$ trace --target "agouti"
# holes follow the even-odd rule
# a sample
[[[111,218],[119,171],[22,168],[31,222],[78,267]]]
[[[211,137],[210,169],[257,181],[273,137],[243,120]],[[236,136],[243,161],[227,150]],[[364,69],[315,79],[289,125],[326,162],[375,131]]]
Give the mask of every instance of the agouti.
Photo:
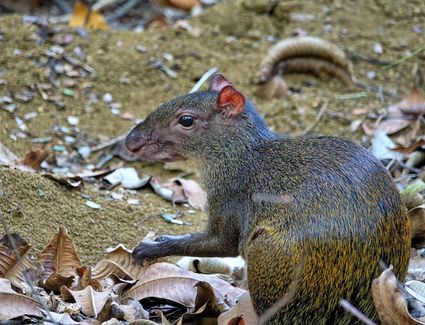
[[[172,255],[197,256],[243,256],[247,264],[247,282],[256,312],[261,315],[283,297],[291,283],[297,284],[292,299],[274,315],[270,323],[281,324],[356,324],[356,319],[339,307],[339,300],[346,299],[372,319],[377,319],[370,292],[372,280],[381,274],[380,260],[394,267],[395,274],[401,279],[405,276],[410,252],[410,223],[392,179],[384,167],[364,148],[346,139],[324,136],[283,137],[271,132],[252,104],[221,75],[215,75],[211,81],[209,90],[184,95],[160,106],[130,132],[126,140],[127,148],[148,161],[172,161],[190,158],[198,160],[202,165],[204,185],[208,198],[208,224],[205,232],[178,236],[160,236],[154,241],[141,241],[132,253],[135,261]]]

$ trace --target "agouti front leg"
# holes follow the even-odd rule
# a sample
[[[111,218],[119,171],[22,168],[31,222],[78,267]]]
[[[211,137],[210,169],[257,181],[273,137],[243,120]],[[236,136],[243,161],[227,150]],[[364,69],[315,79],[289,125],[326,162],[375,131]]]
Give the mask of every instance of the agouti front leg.
[[[215,257],[238,256],[238,247],[227,240],[224,236],[220,236],[210,232],[204,232],[177,236],[159,236],[155,241],[149,240],[141,241],[134,249],[132,255],[135,260],[141,263],[145,259],[150,259],[173,255],[188,256],[211,257]]]

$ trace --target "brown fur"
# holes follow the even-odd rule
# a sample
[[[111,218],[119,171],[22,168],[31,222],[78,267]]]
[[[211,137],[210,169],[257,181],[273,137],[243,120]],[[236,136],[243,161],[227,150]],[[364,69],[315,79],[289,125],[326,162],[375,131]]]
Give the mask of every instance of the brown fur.
[[[396,275],[403,280],[407,267],[410,249],[410,225],[393,180],[382,165],[365,149],[349,140],[323,136],[293,138],[280,136],[270,131],[251,103],[246,102],[241,113],[237,113],[240,100],[236,91],[227,115],[221,114],[219,91],[209,91],[185,95],[161,106],[131,132],[127,139],[128,148],[149,160],[167,160],[189,158],[198,159],[202,164],[204,183],[208,196],[209,223],[205,232],[180,236],[161,236],[155,241],[143,241],[135,248],[133,255],[136,260],[171,255],[216,256],[233,256],[241,254],[246,258],[248,284],[256,311],[261,315],[283,296],[294,279],[298,281],[294,295],[289,302],[270,322],[277,324],[350,324],[356,321],[340,309],[337,303],[343,298],[351,302],[370,317],[376,319],[370,292],[371,281],[380,274],[378,263],[381,259],[388,264],[393,264]],[[181,113],[191,115],[197,120],[193,127],[186,129],[177,123]]]

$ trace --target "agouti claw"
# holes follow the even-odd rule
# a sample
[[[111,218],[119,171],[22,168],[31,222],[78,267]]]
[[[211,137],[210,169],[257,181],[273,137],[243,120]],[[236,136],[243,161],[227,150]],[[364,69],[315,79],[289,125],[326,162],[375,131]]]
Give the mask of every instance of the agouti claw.
[[[150,240],[144,240],[139,243],[133,250],[132,255],[133,259],[138,263],[142,264],[144,260],[157,258],[162,256],[160,253],[160,248],[157,242]]]

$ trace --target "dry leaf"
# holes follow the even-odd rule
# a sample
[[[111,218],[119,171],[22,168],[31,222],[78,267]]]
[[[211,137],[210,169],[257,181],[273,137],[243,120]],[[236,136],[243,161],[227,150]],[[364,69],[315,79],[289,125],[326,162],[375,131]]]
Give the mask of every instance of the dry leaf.
[[[425,258],[424,258],[419,255],[412,258],[410,258],[408,268],[408,276],[413,279],[421,281],[425,281]]]
[[[149,319],[149,313],[143,309],[142,305],[138,301],[130,300],[127,305],[121,304],[114,302],[108,301],[104,308],[102,310],[98,318],[101,320],[107,320],[113,318],[123,319],[130,322],[143,319]]]
[[[229,310],[221,314],[218,318],[218,325],[244,324],[247,325],[254,325],[258,324],[258,317],[254,310],[253,306],[249,292],[245,292],[240,298],[234,307]]]
[[[195,300],[195,310],[199,310],[202,306],[206,305],[206,309],[209,314],[213,314],[217,316],[226,311],[230,308],[229,304],[220,292],[213,289],[213,287],[207,282],[203,281],[199,281],[195,286],[197,288],[197,292]]]
[[[59,175],[48,173],[42,173],[41,175],[47,178],[57,182],[62,185],[64,185],[71,188],[77,188],[83,185],[83,179],[79,176],[71,176],[71,177]]]
[[[138,279],[142,278],[146,270],[143,266],[139,264],[134,262],[131,255],[131,251],[126,248],[122,245],[118,245],[117,247],[110,251],[104,259],[98,262],[95,266],[92,271],[92,277],[97,279],[101,279],[105,278],[111,274],[113,274],[120,278],[125,279]]]
[[[20,259],[20,261],[14,250],[12,245],[9,240],[9,236],[5,235],[0,239],[0,277],[8,279],[13,283],[18,286],[20,286],[21,282],[24,282],[24,275],[23,273],[31,269],[32,269],[32,263],[29,257],[29,253],[31,246],[18,234],[11,234],[14,240]]]
[[[2,164],[9,165],[13,166],[19,159],[11,150],[0,142],[0,163]]]
[[[408,312],[407,305],[402,293],[397,285],[397,280],[392,270],[392,266],[386,270],[377,278],[372,281],[372,294],[374,303],[380,319],[383,325],[398,324],[412,325],[421,324],[425,324],[412,318]]]
[[[419,138],[421,139],[417,139],[414,141],[409,143],[408,147],[400,146],[391,149],[398,152],[401,152],[405,154],[409,154],[416,150],[420,148],[425,149],[425,138]]]
[[[197,6],[199,6],[199,4],[198,0],[161,0],[160,3],[165,6],[171,6],[182,10],[189,11],[194,7]]]
[[[80,322],[74,321],[70,316],[69,314],[65,313],[61,313],[61,314],[54,312],[50,311],[49,314],[53,321],[57,323],[55,324],[64,324],[68,325],[75,324],[83,324]],[[45,322],[45,324],[51,324],[49,321],[49,323]]]
[[[407,97],[400,102],[395,104],[388,107],[388,114],[385,119],[379,122],[374,131],[375,133],[381,131],[382,131],[389,135],[393,134],[400,131],[409,126],[415,123],[418,118],[425,113],[425,98],[416,86]]]
[[[109,27],[106,20],[102,14],[95,10],[90,10],[89,6],[88,6],[81,1],[77,1],[74,7],[69,23],[70,27],[79,28],[77,27],[82,27],[90,29],[98,29],[107,30]]]
[[[207,307],[208,307],[208,303],[203,304],[200,308],[195,308],[195,312],[187,312],[183,314],[180,318],[177,323],[177,325],[181,325],[190,323],[194,323],[196,324],[200,322],[202,322],[202,324],[216,324],[216,320],[217,318],[216,316],[212,316],[210,315]]]
[[[418,87],[414,87],[408,97],[401,101],[398,105],[400,109],[404,114],[421,115],[425,114],[425,98],[424,96]]]
[[[406,282],[405,285],[406,290],[415,298],[421,302],[423,304],[425,304],[425,283],[420,281],[415,280],[411,280]]]
[[[69,288],[63,287],[61,288],[61,292],[66,293],[72,296],[76,302],[76,303],[80,305],[84,313],[89,316],[96,317],[100,312],[106,303],[110,296],[110,292],[98,292],[94,290],[90,285],[84,289],[76,291],[68,289]]]
[[[192,180],[183,179],[179,179],[172,182],[181,185],[184,194],[187,199],[188,203],[193,207],[200,210],[205,211],[207,203],[207,196],[205,191],[200,187],[198,183]]]
[[[39,283],[40,287],[41,287],[47,290],[51,290],[57,292],[59,292],[61,287],[64,286],[68,288],[70,288],[73,282],[74,276],[70,276],[66,277],[58,273],[53,273],[45,280],[40,281]]]
[[[167,200],[172,201],[173,204],[178,203],[184,203],[188,202],[191,206],[197,209],[205,210],[207,202],[207,196],[205,192],[195,181],[191,180],[181,179],[183,178],[177,179],[170,183],[162,185],[161,184],[158,178],[154,177],[150,180],[150,184],[156,193],[162,197]]]
[[[16,293],[11,287],[11,283],[9,280],[0,278],[0,320],[7,320],[25,315],[31,315],[39,317],[43,317],[43,316],[40,310],[41,306],[37,301],[31,298],[21,294]]]
[[[408,211],[408,215],[412,225],[411,229],[412,237],[412,246],[419,248],[421,248],[425,242],[425,200],[421,193],[425,191],[425,183],[421,180],[417,180],[409,185],[400,192],[401,197],[404,204]]]
[[[131,288],[123,294],[122,299],[131,298],[135,300],[140,300],[149,297],[153,297],[171,300],[187,307],[194,307],[195,303],[196,291],[195,284],[200,281],[206,281],[217,291],[228,298],[231,301],[246,291],[241,289],[233,287],[227,282],[214,275],[206,275],[194,273],[189,271],[183,270],[172,264],[166,263],[157,263],[148,267],[143,277]]]
[[[72,289],[76,290],[80,290],[85,288],[90,285],[91,286],[95,289],[95,290],[100,291],[102,287],[100,283],[97,279],[92,279],[92,274],[91,267],[83,266],[80,267],[76,269],[76,273],[78,274],[79,278],[78,282],[75,288]]]
[[[31,150],[26,154],[26,155],[23,162],[25,165],[30,167],[34,169],[35,170],[40,170],[41,166],[41,163],[48,157],[48,153],[45,149],[41,148],[35,148]]]
[[[59,232],[53,236],[51,240],[41,253],[38,254],[37,259],[44,269],[42,276],[46,279],[53,273],[59,273],[64,276],[70,276],[75,274],[75,269],[81,266],[80,260],[76,252],[76,249],[74,244],[70,237],[68,236],[67,231],[63,226],[59,226]]]

